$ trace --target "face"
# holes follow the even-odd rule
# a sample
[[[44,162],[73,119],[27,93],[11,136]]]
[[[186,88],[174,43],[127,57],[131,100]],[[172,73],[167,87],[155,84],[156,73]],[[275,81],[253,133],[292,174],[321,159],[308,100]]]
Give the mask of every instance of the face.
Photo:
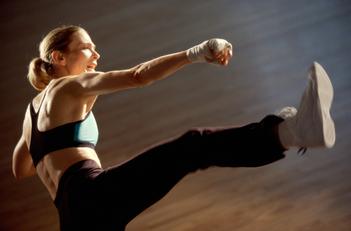
[[[67,74],[72,75],[77,75],[86,72],[94,72],[97,65],[97,61],[101,56],[96,52],[95,48],[96,48],[90,37],[84,30],[73,33],[71,37],[71,42],[68,47],[67,51],[64,52],[63,55],[65,62],[65,67]]]

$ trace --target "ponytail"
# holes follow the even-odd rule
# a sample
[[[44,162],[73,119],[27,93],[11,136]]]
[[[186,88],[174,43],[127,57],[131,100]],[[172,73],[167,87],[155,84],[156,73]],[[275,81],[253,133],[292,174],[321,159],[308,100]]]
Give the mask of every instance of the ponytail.
[[[38,57],[32,60],[29,65],[28,76],[27,74],[28,79],[31,84],[36,90],[41,91],[48,85],[51,79],[51,78],[49,74],[50,64],[45,62],[45,61]]]
[[[41,91],[48,85],[52,78],[55,72],[51,57],[53,51],[65,51],[70,43],[72,34],[78,31],[85,31],[84,29],[78,26],[70,25],[68,26],[62,26],[54,29],[47,34],[40,43],[39,47],[39,51],[40,57],[35,58],[30,62],[29,66],[28,75],[27,74],[28,79],[31,84],[36,90]]]

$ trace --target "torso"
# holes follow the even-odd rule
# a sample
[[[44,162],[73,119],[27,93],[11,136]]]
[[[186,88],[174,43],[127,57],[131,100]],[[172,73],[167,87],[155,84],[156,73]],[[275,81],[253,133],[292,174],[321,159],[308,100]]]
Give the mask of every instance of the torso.
[[[92,96],[88,98],[81,99],[65,94],[60,94],[60,85],[59,81],[51,81],[54,83],[48,85],[46,89],[36,96],[33,100],[33,106],[35,111],[37,112],[45,92],[47,91],[40,110],[38,120],[38,127],[40,131],[45,131],[66,123],[83,119],[92,108],[96,100],[96,96]],[[87,147],[73,147],[55,151],[54,151],[44,156],[44,158],[40,161],[36,167],[37,174],[47,189],[52,199],[55,199],[59,181],[62,175],[70,166],[79,161],[87,159],[91,159],[97,162],[101,167],[101,163],[95,150]],[[24,133],[27,145],[30,144],[31,134],[31,122],[29,110],[27,108],[24,125]]]
[[[72,165],[77,162],[83,160],[90,159],[95,160],[101,167],[101,164],[96,152],[92,148],[81,147],[79,148],[68,148],[61,150],[55,151],[45,156],[42,161],[40,161],[36,167],[37,174],[47,189],[50,195],[53,200],[55,199],[59,181],[62,175],[65,171],[67,169]]]

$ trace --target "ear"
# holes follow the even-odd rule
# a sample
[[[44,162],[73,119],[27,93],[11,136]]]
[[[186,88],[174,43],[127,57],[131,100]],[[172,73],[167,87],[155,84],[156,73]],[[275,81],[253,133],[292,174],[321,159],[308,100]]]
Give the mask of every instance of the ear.
[[[51,55],[52,60],[53,64],[57,64],[65,66],[66,64],[66,60],[63,53],[59,51],[56,50],[52,52]]]

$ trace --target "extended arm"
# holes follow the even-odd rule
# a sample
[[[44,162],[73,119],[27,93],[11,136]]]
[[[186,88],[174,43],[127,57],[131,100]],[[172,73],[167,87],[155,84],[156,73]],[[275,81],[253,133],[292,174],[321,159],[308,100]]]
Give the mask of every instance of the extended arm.
[[[68,84],[74,88],[68,90],[85,95],[96,95],[107,94],[116,91],[131,88],[146,86],[157,80],[160,80],[166,78],[186,65],[195,62],[211,62],[223,65],[227,65],[232,53],[230,44],[224,40],[216,41],[218,40],[209,40],[185,51],[175,53],[159,57],[138,65],[132,68],[125,70],[105,72],[86,73],[77,77],[67,80],[74,84]]]
[[[160,80],[170,75],[191,62],[186,57],[186,52],[179,52],[177,53],[171,54],[159,57],[138,65],[132,68],[125,70],[113,71],[102,73],[87,73],[77,78],[76,79],[80,85],[82,91],[91,95],[96,95],[107,94],[118,90],[146,86],[157,80]]]

